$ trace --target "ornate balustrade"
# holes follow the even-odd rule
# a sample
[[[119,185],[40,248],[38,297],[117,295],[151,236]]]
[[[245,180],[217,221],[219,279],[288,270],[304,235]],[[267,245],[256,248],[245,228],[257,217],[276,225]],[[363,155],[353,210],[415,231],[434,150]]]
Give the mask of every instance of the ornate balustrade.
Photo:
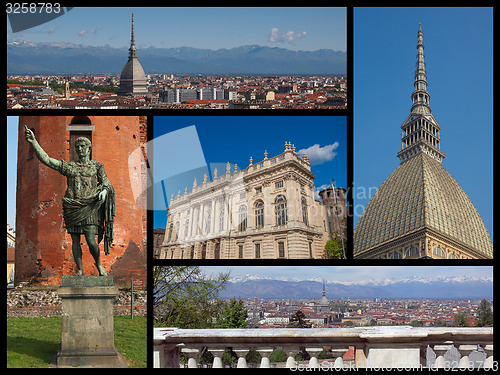
[[[243,368],[248,366],[245,357],[251,348],[255,348],[262,356],[261,368],[271,367],[269,357],[275,349],[280,348],[289,356],[285,367],[292,368],[299,366],[293,358],[303,348],[311,356],[307,366],[300,362],[300,366],[317,367],[322,366],[317,357],[324,347],[330,348],[336,358],[334,362],[327,362],[330,367],[345,367],[343,356],[350,348],[354,346],[355,359],[349,366],[360,368],[400,368],[433,367],[465,368],[474,367],[494,367],[493,356],[493,328],[432,327],[432,328],[402,326],[392,327],[372,327],[309,329],[198,329],[154,328],[154,367],[180,367],[179,358],[182,351],[188,358],[187,367],[198,367],[196,359],[205,347],[215,357],[211,365],[215,368],[224,367],[221,358],[226,348],[230,348],[238,357],[237,367]]]

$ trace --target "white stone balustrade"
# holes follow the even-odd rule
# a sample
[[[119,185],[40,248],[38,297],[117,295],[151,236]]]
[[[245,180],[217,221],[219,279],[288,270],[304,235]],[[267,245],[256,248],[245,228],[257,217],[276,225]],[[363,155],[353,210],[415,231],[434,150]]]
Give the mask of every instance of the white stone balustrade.
[[[311,357],[307,367],[319,367],[318,355],[324,347],[331,347],[336,359],[332,366],[336,368],[345,366],[375,368],[458,367],[458,368],[479,367],[493,367],[493,327],[430,327],[391,326],[383,327],[296,329],[283,328],[273,329],[198,329],[154,328],[154,368],[170,368],[181,367],[179,360],[180,352],[186,353],[188,360],[187,367],[197,367],[196,358],[204,347],[214,355],[213,367],[222,367],[222,354],[226,348],[231,348],[238,357],[238,368],[248,367],[245,357],[251,348],[255,348],[262,356],[261,368],[271,367],[269,357],[274,349],[280,348],[289,356],[285,366],[290,368],[298,366],[293,357],[304,347]],[[354,363],[344,363],[342,357],[350,346],[354,347],[355,356]],[[427,358],[429,352],[433,358]],[[479,362],[473,358],[482,358]],[[452,362],[448,358],[456,358]]]

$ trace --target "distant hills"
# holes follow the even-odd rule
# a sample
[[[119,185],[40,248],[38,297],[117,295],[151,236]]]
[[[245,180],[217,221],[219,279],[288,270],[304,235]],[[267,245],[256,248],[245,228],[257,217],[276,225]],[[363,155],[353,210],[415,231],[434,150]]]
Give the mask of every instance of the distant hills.
[[[249,45],[228,49],[209,50],[188,47],[170,48],[161,48],[151,47],[138,50],[138,58],[146,73],[151,74],[164,73],[173,74],[270,75],[334,75],[346,73],[346,53],[329,49],[323,49],[315,51],[294,51],[282,48]],[[128,48],[115,48],[108,46],[96,47],[66,43],[34,43],[21,41],[7,42],[7,74],[74,74],[78,73],[101,74],[120,74],[128,58]]]
[[[442,299],[493,299],[493,278],[460,277],[462,278],[440,277],[432,279],[425,279],[417,277],[411,277],[400,280],[386,280],[382,282],[365,281],[357,283],[328,282],[325,287],[327,299],[348,298],[419,298]],[[291,281],[271,279],[264,279],[253,276],[243,278],[231,280],[227,288],[219,294],[223,298],[239,297],[244,298],[252,298],[256,296],[266,299],[290,298],[295,299],[303,298],[314,299],[321,299],[323,284],[318,280],[299,280]]]

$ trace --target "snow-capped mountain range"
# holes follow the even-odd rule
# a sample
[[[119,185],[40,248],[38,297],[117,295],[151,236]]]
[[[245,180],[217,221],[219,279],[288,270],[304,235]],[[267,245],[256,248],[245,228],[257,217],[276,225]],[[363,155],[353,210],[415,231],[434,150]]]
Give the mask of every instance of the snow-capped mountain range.
[[[389,278],[377,280],[342,281],[325,281],[326,296],[331,299],[340,298],[373,298],[377,297],[388,298],[430,298],[453,299],[472,299],[493,298],[493,277],[485,277],[459,276],[454,277],[446,276],[438,276],[430,278],[417,275],[412,275],[401,279]],[[252,275],[231,278],[228,287],[220,295],[224,298],[229,298],[234,296],[244,298],[252,298],[256,296],[260,298],[321,298],[323,285],[323,280],[318,277],[307,279],[276,277],[265,277]]]

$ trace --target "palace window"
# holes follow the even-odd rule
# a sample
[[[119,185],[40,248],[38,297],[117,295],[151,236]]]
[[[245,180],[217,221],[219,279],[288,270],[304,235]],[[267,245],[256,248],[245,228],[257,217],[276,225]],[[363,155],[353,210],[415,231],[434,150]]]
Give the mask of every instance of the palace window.
[[[243,257],[243,245],[239,245],[238,248],[239,252],[238,255],[239,259],[242,259]]]
[[[433,255],[436,256],[443,258],[447,258],[446,257],[443,250],[438,246],[436,246],[435,248],[434,246]]]
[[[205,231],[206,233],[210,233],[211,229],[211,206],[209,203],[206,207],[206,211],[205,226]]]
[[[215,246],[214,254],[214,258],[216,259],[220,259],[220,243],[217,243]]]
[[[219,212],[219,232],[222,232],[224,229],[224,222],[225,208],[224,201],[220,201]]]
[[[283,188],[283,181],[278,181],[280,182],[276,182],[275,185],[275,189]]]
[[[417,255],[418,257],[419,253],[419,249],[417,247],[413,246],[407,250],[407,254],[406,255],[407,257],[411,257]]]
[[[401,253],[397,252],[399,253],[394,253],[391,257],[391,259],[402,259],[402,257]]]
[[[187,238],[189,235],[189,220],[188,218],[185,222],[184,234],[184,238]]]
[[[241,205],[239,209],[239,221],[238,230],[241,231],[245,231],[247,227],[247,209],[246,205]]]
[[[280,242],[282,241],[278,242],[278,254],[279,258],[285,258],[285,247],[284,242]]]
[[[262,200],[258,200],[255,204],[255,219],[256,227],[258,228],[262,228],[264,225],[264,203]]]
[[[308,221],[307,208],[306,200],[303,196],[301,200],[302,211],[302,215],[303,223],[306,225],[308,225]]]
[[[260,258],[261,256],[260,249],[260,245],[261,244],[257,243],[255,245],[255,258]]]
[[[167,242],[170,242],[172,238],[173,227],[173,223],[171,223],[169,227],[168,235],[167,240]]]
[[[202,249],[202,259],[206,259],[206,244],[203,244]]]
[[[261,194],[262,192],[262,187],[258,187],[256,188],[255,189],[255,193],[257,194]]]
[[[287,203],[286,199],[284,195],[280,195],[276,197],[275,202],[275,207],[276,225],[286,225],[287,223]]]

